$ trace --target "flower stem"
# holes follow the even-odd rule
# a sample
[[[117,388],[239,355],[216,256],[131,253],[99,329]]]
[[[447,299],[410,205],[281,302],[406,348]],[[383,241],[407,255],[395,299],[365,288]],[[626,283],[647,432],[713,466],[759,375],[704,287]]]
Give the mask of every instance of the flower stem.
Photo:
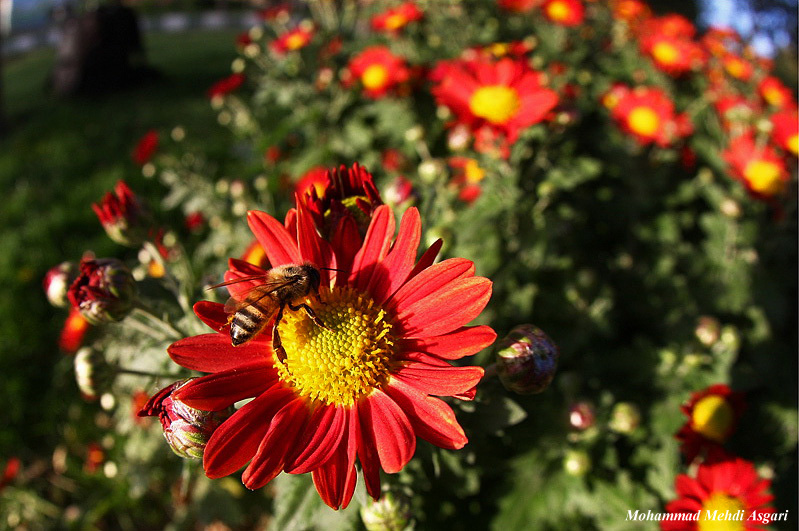
[[[117,367],[115,371],[119,374],[127,374],[132,375],[149,377],[156,378],[175,378],[177,375],[168,374],[154,373],[132,369],[125,368],[121,367]]]
[[[141,316],[149,322],[155,325],[175,339],[180,339],[184,337],[184,334],[175,328],[169,323],[163,319],[155,315],[150,309],[146,307],[139,300],[133,310],[134,313]]]

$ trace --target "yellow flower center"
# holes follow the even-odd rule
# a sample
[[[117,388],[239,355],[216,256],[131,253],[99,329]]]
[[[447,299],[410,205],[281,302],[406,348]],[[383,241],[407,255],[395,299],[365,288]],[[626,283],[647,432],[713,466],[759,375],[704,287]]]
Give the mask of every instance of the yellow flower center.
[[[653,137],[657,131],[660,125],[660,118],[652,108],[644,106],[635,107],[629,114],[628,119],[628,124],[631,130],[640,135],[647,137]]]
[[[520,106],[520,99],[516,90],[510,87],[502,85],[492,85],[478,88],[471,97],[469,104],[470,110],[474,115],[485,119],[492,124],[503,124],[509,121],[517,112]]]
[[[299,33],[295,33],[286,38],[286,47],[290,50],[296,50],[303,47],[307,43],[307,39],[305,34]]]
[[[730,75],[736,78],[741,78],[744,76],[746,68],[744,62],[736,58],[733,58],[728,60],[725,64],[725,68]]]
[[[570,12],[569,6],[567,6],[564,2],[558,1],[554,1],[549,4],[546,8],[547,16],[552,20],[560,22],[569,18]]]
[[[400,28],[407,24],[408,20],[406,18],[403,14],[398,13],[388,16],[385,21],[385,26],[387,29],[392,31]]]
[[[772,162],[764,160],[754,160],[745,166],[744,175],[752,190],[765,195],[773,195],[781,191],[783,183],[780,177],[781,172],[779,166]]]
[[[734,418],[734,411],[728,402],[722,397],[718,395],[710,395],[701,399],[695,404],[692,415],[692,426],[694,430],[707,438],[720,443],[726,439]]]
[[[770,87],[765,90],[763,95],[768,103],[774,106],[781,106],[784,102],[783,93],[776,88]]]
[[[475,159],[469,159],[465,166],[465,176],[467,181],[471,183],[478,183],[484,178],[485,174],[485,170],[480,167],[478,163]]]
[[[389,73],[386,67],[381,64],[373,64],[366,68],[366,69],[361,76],[361,81],[365,88],[372,90],[381,88],[385,85],[389,77]]]
[[[680,55],[678,50],[671,44],[666,42],[659,42],[653,46],[652,53],[656,60],[661,64],[670,65],[676,63],[678,60]]]
[[[745,505],[739,498],[729,496],[723,492],[716,492],[704,501],[697,526],[699,531],[741,531],[745,529],[744,520],[745,522],[745,513],[736,514],[741,510],[745,509]]]
[[[328,329],[317,326],[302,309],[295,312],[287,308],[278,328],[281,340],[286,353],[286,359],[275,363],[280,379],[294,388],[298,395],[336,406],[351,406],[359,397],[367,396],[387,382],[395,349],[391,323],[385,311],[367,296],[350,288],[334,288],[320,288],[319,300],[311,296],[305,301]]]
[[[799,154],[799,134],[795,134],[788,138],[787,143],[787,148],[795,155]]]

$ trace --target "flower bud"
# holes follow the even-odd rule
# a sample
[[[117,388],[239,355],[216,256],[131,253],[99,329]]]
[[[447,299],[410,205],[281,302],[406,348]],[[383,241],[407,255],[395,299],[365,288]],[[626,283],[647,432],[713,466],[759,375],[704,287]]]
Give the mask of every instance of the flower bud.
[[[122,180],[115,185],[114,193],[108,192],[99,203],[92,206],[108,236],[115,242],[130,247],[137,247],[145,240],[151,224],[149,211],[143,203]]]
[[[589,402],[584,401],[574,404],[569,411],[569,423],[575,430],[584,431],[592,427],[595,423],[595,407]]]
[[[138,413],[139,417],[158,416],[163,428],[165,438],[173,452],[182,458],[201,458],[207,443],[216,428],[233,413],[233,408],[229,407],[220,411],[204,411],[190,407],[176,397],[175,393],[193,379],[186,379],[177,381],[158,392],[144,405]]]
[[[73,307],[77,308],[90,323],[96,325],[118,321],[125,317],[133,307],[137,290],[134,278],[122,262],[116,259],[84,259],[80,265],[80,274],[70,287],[68,293],[68,297]]]
[[[563,467],[567,474],[577,477],[583,476],[589,472],[592,466],[591,459],[585,451],[572,449],[567,451],[563,460]]]
[[[499,378],[506,389],[521,394],[535,394],[544,391],[553,379],[557,366],[559,351],[555,343],[540,329],[530,324],[516,326],[502,342],[500,349],[497,353],[497,369]]]
[[[639,408],[635,404],[628,402],[620,402],[613,407],[610,420],[608,426],[612,431],[623,434],[631,434],[640,424],[641,417]]]
[[[695,330],[695,334],[697,338],[704,346],[709,347],[715,344],[719,340],[721,331],[721,326],[718,320],[709,316],[703,316],[698,319]]]
[[[107,362],[101,352],[86,347],[79,350],[76,354],[74,360],[74,367],[76,380],[78,387],[83,395],[88,399],[94,400],[111,387],[115,377],[115,371]]]
[[[378,501],[371,501],[367,504],[362,506],[360,510],[361,518],[367,531],[397,531],[405,529],[408,525],[410,520],[410,508],[406,499],[395,495],[391,492],[385,492]]]
[[[43,281],[43,287],[49,302],[56,307],[66,307],[68,304],[67,293],[71,283],[78,277],[78,264],[67,261],[51,268],[46,274]]]
[[[399,206],[404,204],[407,202],[416,202],[418,195],[410,180],[402,176],[398,176],[391,182],[385,190],[383,196],[387,204],[395,206]]]

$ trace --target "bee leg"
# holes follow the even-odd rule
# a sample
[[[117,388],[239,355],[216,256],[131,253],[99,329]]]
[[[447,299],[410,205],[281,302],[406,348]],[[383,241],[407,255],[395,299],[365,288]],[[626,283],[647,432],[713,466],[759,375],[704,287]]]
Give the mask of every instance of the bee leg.
[[[328,330],[333,330],[328,327],[322,322],[311,308],[306,304],[302,303],[295,307],[290,303],[289,306],[292,311],[299,311],[301,308],[315,324],[321,328]]]
[[[283,316],[284,306],[281,305],[276,317],[272,332],[272,344],[273,350],[276,356],[281,363],[285,361],[286,357],[286,351],[282,346],[282,342],[279,335],[278,326]]]

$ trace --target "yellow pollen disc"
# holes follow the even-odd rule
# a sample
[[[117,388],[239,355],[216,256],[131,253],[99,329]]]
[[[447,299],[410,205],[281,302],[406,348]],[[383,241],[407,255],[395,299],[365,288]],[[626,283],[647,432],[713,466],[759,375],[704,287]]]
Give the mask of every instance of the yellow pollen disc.
[[[502,85],[492,85],[478,88],[470,98],[469,107],[471,111],[474,115],[485,119],[492,124],[504,124],[514,117],[519,109],[520,105],[520,99],[516,90],[510,87]]]
[[[743,62],[737,59],[731,59],[726,62],[725,68],[730,75],[736,78],[740,78],[744,76],[745,66]]]
[[[768,103],[774,106],[780,106],[784,103],[783,98],[782,92],[775,88],[769,88],[764,91],[764,97]]]
[[[644,106],[640,106],[633,109],[628,116],[628,124],[631,130],[640,135],[647,137],[653,137],[657,131],[660,125],[660,119],[656,112],[649,107]]]
[[[465,172],[466,180],[471,183],[478,183],[484,178],[485,174],[485,170],[483,170],[475,159],[469,159],[465,166]]]
[[[381,64],[373,64],[366,68],[366,69],[361,76],[361,81],[365,88],[372,90],[378,89],[384,86],[388,80],[389,74],[387,68]]]
[[[714,441],[721,443],[725,441],[734,418],[734,411],[728,402],[722,397],[718,395],[708,395],[697,402],[694,406],[691,421],[693,429],[697,432]]]
[[[788,150],[792,152],[795,155],[799,154],[799,135],[793,134],[787,141],[787,146]]]
[[[704,501],[697,526],[699,531],[742,531],[746,528],[744,524],[745,518],[744,513],[736,514],[740,510],[745,509],[745,505],[739,498],[729,496],[723,492],[716,492]]]
[[[404,26],[408,22],[406,18],[403,14],[394,14],[386,18],[385,23],[385,27],[389,30],[396,30]]]
[[[659,42],[652,47],[652,54],[659,63],[669,65],[674,64],[678,60],[680,55],[678,50],[671,44],[664,42]]]
[[[296,33],[289,36],[286,40],[286,47],[290,50],[296,50],[306,45],[306,37],[304,34]]]
[[[570,9],[564,2],[556,1],[550,3],[546,8],[547,14],[549,18],[555,21],[562,21],[568,18],[570,14]]]
[[[780,178],[781,171],[777,164],[764,160],[754,160],[745,166],[744,175],[752,190],[765,195],[773,195],[781,191],[784,182]]]
[[[336,288],[320,288],[319,300],[310,297],[305,301],[328,330],[317,326],[302,309],[296,312],[286,309],[278,329],[287,359],[275,363],[280,379],[294,388],[298,395],[336,406],[351,406],[360,396],[367,396],[386,383],[390,372],[395,347],[391,324],[385,311],[367,296],[350,288]]]

